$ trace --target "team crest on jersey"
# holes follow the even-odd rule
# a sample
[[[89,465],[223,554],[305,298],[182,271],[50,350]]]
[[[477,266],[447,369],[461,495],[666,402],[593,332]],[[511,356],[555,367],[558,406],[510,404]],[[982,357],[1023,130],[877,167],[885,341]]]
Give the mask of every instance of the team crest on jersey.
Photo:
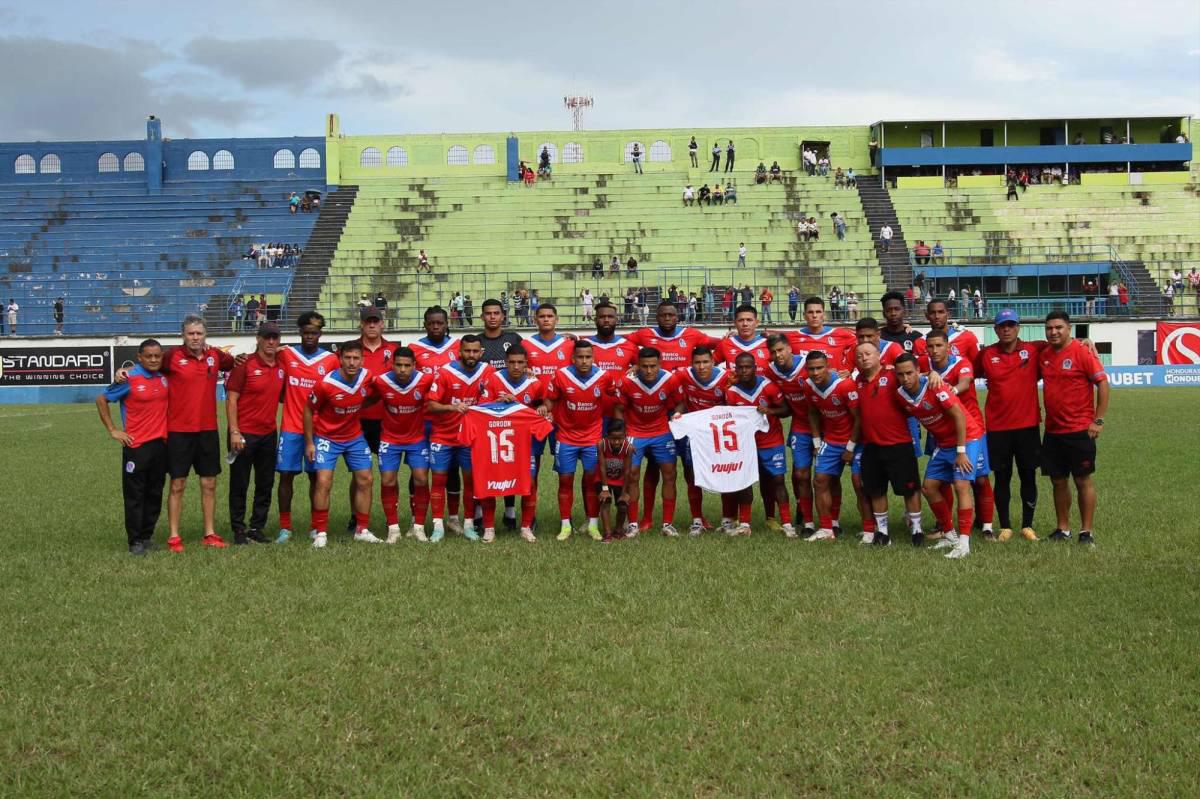
[[[1062,363],[1062,369],[1066,370],[1071,369],[1073,364],[1071,359],[1069,358],[1064,360]]]
[[[687,342],[681,338],[678,343],[679,349],[683,350],[687,348]]]
[[[522,398],[523,404],[527,404],[531,403],[531,396],[529,393],[525,393]]]
[[[831,401],[834,406],[839,406],[842,404],[841,403],[839,398],[835,396],[831,400]]]
[[[906,340],[902,343],[905,350],[913,350],[913,342],[910,340]]]
[[[360,391],[360,396],[364,397],[364,399],[367,395],[367,390],[364,386]]]
[[[716,388],[714,394],[717,398],[723,397],[723,392],[720,388]]]
[[[665,401],[666,397],[666,396],[665,392],[661,391],[658,394],[658,398],[661,400]]]
[[[417,390],[413,392],[414,400],[418,400],[417,401],[421,400],[422,396],[420,391],[418,390]]]
[[[321,365],[317,367],[318,374],[319,374],[323,376],[326,374],[326,370],[325,366]]]
[[[563,352],[561,349],[556,352],[556,358],[561,361],[566,359]]]
[[[1029,351],[1022,349],[1017,351],[1021,360],[1028,360],[1029,356]],[[999,362],[999,358],[993,356],[992,362],[996,363]]]
[[[215,365],[215,359],[211,356],[206,357],[206,362],[207,366],[211,367],[211,366]]]
[[[281,367],[277,371],[277,376],[280,380],[284,379],[284,371]]]
[[[167,380],[165,376],[164,377],[160,377],[160,381],[162,386],[166,387],[167,385]]]
[[[880,378],[879,383],[880,387],[884,387],[888,385],[888,379],[886,376]]]
[[[624,357],[624,353],[622,348],[618,347],[615,351],[618,357]]]
[[[930,403],[926,400],[927,401],[922,401],[921,406],[923,409],[928,410],[932,410],[932,407]]]
[[[598,399],[601,395],[601,390],[597,387],[598,388],[593,389],[594,395]]]
[[[834,344],[834,340],[831,336],[827,338],[827,343],[832,346]]]

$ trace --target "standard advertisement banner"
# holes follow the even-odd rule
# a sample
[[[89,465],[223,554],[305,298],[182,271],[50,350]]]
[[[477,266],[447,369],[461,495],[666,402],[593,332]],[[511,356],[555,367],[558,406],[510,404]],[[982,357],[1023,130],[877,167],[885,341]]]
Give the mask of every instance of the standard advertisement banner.
[[[1109,366],[1105,368],[1110,384],[1115,388],[1132,388],[1165,387],[1200,388],[1200,365],[1191,364],[1174,366],[1162,365],[1128,366]]]
[[[100,386],[109,384],[112,377],[111,348],[107,346],[68,346],[53,347],[19,347],[0,350],[0,386]]]
[[[1180,323],[1158,322],[1156,327],[1157,351],[1156,363],[1165,365],[1200,364],[1200,323]]]

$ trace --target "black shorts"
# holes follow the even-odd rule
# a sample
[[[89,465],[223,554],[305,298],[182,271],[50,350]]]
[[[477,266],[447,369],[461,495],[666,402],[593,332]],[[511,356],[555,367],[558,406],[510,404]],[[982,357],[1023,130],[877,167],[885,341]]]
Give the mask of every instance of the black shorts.
[[[917,460],[911,443],[889,445],[863,444],[860,472],[864,493],[872,497],[886,496],[889,482],[894,493],[904,497],[909,497],[918,491],[921,485]]]
[[[605,484],[608,488],[614,504],[618,502],[622,494],[625,490],[625,486],[611,483]]]
[[[381,440],[382,421],[373,419],[360,419],[360,424],[363,435],[372,453],[378,456]]]
[[[192,433],[170,432],[167,439],[167,458],[169,475],[173,479],[187,478],[193,467],[197,475],[204,477],[215,477],[221,473],[221,451],[218,431],[213,430]]]
[[[1086,431],[1065,434],[1045,433],[1041,450],[1041,460],[1043,474],[1050,477],[1064,477],[1068,475],[1079,477],[1090,475],[1095,471],[1095,463],[1097,451],[1096,442]]]
[[[1033,471],[1039,466],[1041,443],[1039,437],[1039,427],[1033,426],[1026,428],[998,431],[988,431],[986,437],[990,466],[993,471],[1009,469],[1015,458],[1017,471]]]

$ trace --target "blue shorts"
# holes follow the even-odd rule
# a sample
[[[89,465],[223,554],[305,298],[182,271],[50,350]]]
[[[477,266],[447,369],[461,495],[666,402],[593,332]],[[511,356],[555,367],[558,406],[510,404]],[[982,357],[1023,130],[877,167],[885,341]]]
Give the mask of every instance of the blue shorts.
[[[955,467],[956,451],[953,447],[935,449],[926,467],[925,479],[946,482],[958,480],[971,481],[990,474],[990,466],[985,438],[982,437],[966,442],[966,455],[975,468],[971,474],[962,473]]]
[[[810,433],[792,432],[788,438],[788,446],[792,453],[793,469],[807,469],[812,466],[814,459],[813,437]]]
[[[823,442],[821,449],[816,454],[814,471],[818,474],[823,474],[838,477],[842,475],[846,465],[842,457],[846,450],[845,446]],[[861,466],[862,449],[856,449],[851,464],[851,473],[855,475],[860,474]]]
[[[310,474],[316,471],[314,464],[305,458],[305,439],[303,433],[287,432],[281,432],[277,446],[276,471],[283,473],[298,473],[302,471]]]
[[[760,471],[775,476],[783,476],[786,472],[786,456],[785,447],[781,445],[776,447],[764,448],[759,448],[757,453]]]
[[[448,472],[452,469],[459,468],[468,471],[472,471],[471,451],[470,447],[435,443],[430,443],[429,447],[431,468],[434,472],[443,473]]]
[[[534,438],[532,442],[532,455],[535,460],[540,460],[548,445],[552,456],[556,453],[557,446],[556,433],[552,431],[546,438],[540,439]]]
[[[573,445],[559,442],[554,458],[554,470],[560,474],[574,474],[578,463],[582,463],[585,472],[590,473],[594,472],[598,463],[597,451],[595,445]]]
[[[339,459],[344,457],[347,466],[351,471],[366,470],[371,470],[373,466],[372,453],[364,437],[360,435],[352,440],[344,442],[337,442],[314,435],[314,440],[316,451],[315,470],[320,471],[331,471],[335,469]]]
[[[398,472],[401,464],[406,462],[411,469],[428,469],[430,465],[430,456],[428,442],[422,441],[417,443],[407,444],[395,444],[387,442],[380,442],[379,454],[380,472]]]
[[[921,425],[915,417],[908,417],[907,424],[913,442],[914,454],[918,459],[924,455],[921,442]]]
[[[647,458],[657,464],[674,463],[676,458],[675,441],[670,432],[652,437],[630,437],[630,441],[633,447],[632,466],[640,466],[643,460]]]

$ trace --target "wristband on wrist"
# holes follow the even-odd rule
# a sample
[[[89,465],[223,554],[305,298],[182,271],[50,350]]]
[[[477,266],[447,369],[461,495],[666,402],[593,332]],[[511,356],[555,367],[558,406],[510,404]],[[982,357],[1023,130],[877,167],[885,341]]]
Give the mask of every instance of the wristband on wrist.
[[[813,437],[813,445],[814,449],[819,449],[823,446],[824,442],[821,437]]]
[[[856,442],[850,439],[847,443],[845,448],[847,452],[854,453],[856,446]]]
[[[965,454],[967,450],[965,446],[957,446],[956,448],[956,452],[960,454]]]

